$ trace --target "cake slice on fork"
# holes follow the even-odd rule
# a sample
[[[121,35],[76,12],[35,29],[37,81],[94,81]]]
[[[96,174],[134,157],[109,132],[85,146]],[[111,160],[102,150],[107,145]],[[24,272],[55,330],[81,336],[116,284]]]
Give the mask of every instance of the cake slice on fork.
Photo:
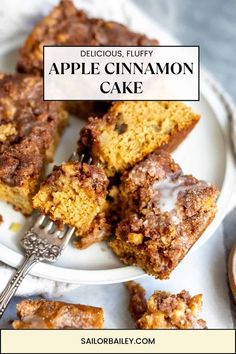
[[[63,163],[59,166],[55,166],[52,172],[42,184],[38,192],[33,199],[34,208],[38,209],[40,212],[59,224],[65,224],[76,228],[75,235],[75,245],[79,248],[85,248],[91,245],[92,243],[101,241],[107,238],[110,233],[110,225],[106,223],[105,213],[108,180],[103,170],[99,167],[82,162],[71,161]]]

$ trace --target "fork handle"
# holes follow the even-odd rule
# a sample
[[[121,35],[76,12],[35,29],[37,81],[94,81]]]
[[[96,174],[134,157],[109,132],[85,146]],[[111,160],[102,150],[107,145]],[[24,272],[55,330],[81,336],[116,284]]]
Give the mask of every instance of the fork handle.
[[[23,263],[15,273],[11,279],[9,281],[7,285],[0,296],[0,318],[1,318],[7,306],[19,287],[21,283],[30,270],[35,264],[39,262],[37,255],[33,254],[27,255]]]

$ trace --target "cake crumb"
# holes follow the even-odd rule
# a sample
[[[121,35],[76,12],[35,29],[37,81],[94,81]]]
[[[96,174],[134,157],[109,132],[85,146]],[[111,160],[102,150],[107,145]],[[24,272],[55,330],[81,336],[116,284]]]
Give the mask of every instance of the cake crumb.
[[[130,281],[125,284],[130,294],[129,311],[131,315],[131,316],[135,322],[140,318],[143,316],[147,309],[147,302],[145,297],[146,293],[144,288],[139,284],[133,281]]]
[[[10,228],[9,226],[9,230],[15,233],[17,233],[21,228],[22,224],[18,223],[11,223]]]

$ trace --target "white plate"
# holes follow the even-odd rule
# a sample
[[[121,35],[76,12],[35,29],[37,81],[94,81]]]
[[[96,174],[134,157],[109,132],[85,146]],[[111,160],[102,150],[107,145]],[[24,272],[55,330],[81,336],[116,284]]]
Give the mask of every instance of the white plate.
[[[173,155],[175,159],[181,166],[185,173],[190,173],[197,177],[216,184],[220,190],[220,195],[218,199],[218,212],[215,219],[189,253],[187,257],[195,250],[212,236],[215,230],[224,217],[229,207],[231,197],[235,188],[236,172],[230,142],[228,113],[226,104],[219,93],[220,88],[205,75],[201,82],[201,101],[190,104],[194,110],[201,114],[202,118],[196,127]],[[44,263],[36,265],[31,272],[31,274],[55,280],[81,284],[114,283],[137,278],[144,275],[143,271],[136,267],[123,266],[108,248],[104,242],[91,246],[88,250],[79,251],[69,245],[59,261],[53,265]],[[4,222],[0,227],[0,260],[12,266],[17,267],[23,259],[19,243],[20,238],[29,225],[30,219],[26,219],[4,202],[0,202],[0,212],[3,216]],[[59,163],[68,158],[75,147],[79,135],[79,131],[84,122],[74,117],[70,117],[70,124],[65,133],[56,154],[55,163]],[[12,71],[15,66],[16,56],[16,49],[22,41],[17,40],[2,47],[0,59],[0,71]],[[22,227],[19,233],[11,232],[9,228],[12,223],[20,223]],[[161,43],[167,43],[164,39]],[[148,23],[150,28],[150,20]]]

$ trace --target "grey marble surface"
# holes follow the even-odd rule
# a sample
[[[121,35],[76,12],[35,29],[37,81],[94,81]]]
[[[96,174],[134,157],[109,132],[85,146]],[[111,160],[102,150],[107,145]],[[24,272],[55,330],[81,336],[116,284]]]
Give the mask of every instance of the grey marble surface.
[[[155,0],[131,0],[151,17],[162,25],[180,41],[184,44],[195,44],[200,45],[201,51],[201,64],[204,66],[217,78],[236,101],[236,59],[235,55],[236,51],[236,0],[230,0],[225,1],[219,0]]]

